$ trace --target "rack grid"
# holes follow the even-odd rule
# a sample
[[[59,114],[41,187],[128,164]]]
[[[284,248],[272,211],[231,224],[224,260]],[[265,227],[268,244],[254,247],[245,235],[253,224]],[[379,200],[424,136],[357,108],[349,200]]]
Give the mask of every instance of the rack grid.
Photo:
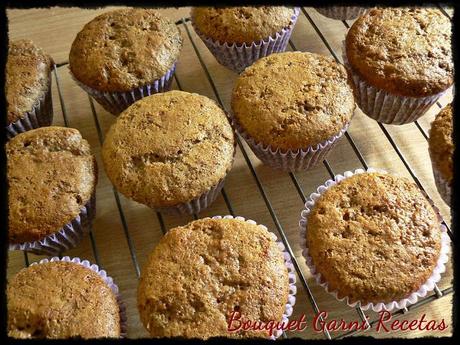
[[[238,147],[262,198],[266,209],[274,224],[280,239],[284,244],[292,259],[298,277],[297,283],[302,286],[306,293],[307,301],[298,300],[296,304],[309,303],[312,310],[317,314],[320,309],[311,287],[312,281],[309,282],[304,270],[299,263],[302,259],[295,255],[285,230],[269,197],[266,188],[250,157],[249,150],[242,139],[238,135],[237,140]],[[218,87],[203,57],[203,51],[198,47],[197,38],[193,36],[193,29],[190,24],[190,18],[183,18],[175,23],[190,43],[206,79],[209,83],[216,100],[221,107],[227,111]],[[140,274],[140,267],[137,254],[133,243],[120,196],[116,189],[112,187],[113,195],[125,238],[129,249],[130,259],[137,278]],[[389,131],[386,125],[378,124],[383,136],[391,146],[410,175],[418,186],[424,191],[426,190]],[[449,295],[453,293],[453,287],[449,286],[443,289],[435,286],[434,292],[407,308],[393,312],[393,315],[405,314],[426,304]],[[56,64],[53,73],[53,79],[56,85],[64,125],[69,127],[68,108],[64,100],[62,84],[60,75],[62,70],[67,67],[68,63]],[[310,14],[311,10],[302,7],[301,13],[316,32],[317,37],[336,61],[341,62],[340,58],[331,45],[326,36]],[[98,107],[88,95],[91,113],[97,133],[98,142],[101,146],[104,139]],[[366,169],[370,166],[350,133],[346,132],[343,141],[347,141],[360,163],[362,168]],[[291,181],[300,199],[305,203],[307,197],[299,178],[299,173],[286,173]],[[92,253],[96,264],[101,265],[100,256],[92,228],[89,234]],[[221,192],[228,214],[235,215],[234,208],[224,186]],[[334,336],[326,329],[323,333],[326,339],[336,339],[363,333],[356,331],[351,331]],[[360,307],[356,307],[356,312],[360,320],[367,323],[368,328],[375,324],[377,320],[368,321],[364,312]],[[160,212],[153,211],[163,235],[167,230],[163,216]],[[327,158],[322,162],[329,177],[334,177],[336,173]],[[416,121],[416,126],[425,139],[428,139],[427,131]],[[182,89],[182,84],[177,72],[174,78],[177,89]],[[298,50],[292,39],[288,42],[291,50]],[[27,267],[30,262],[28,254],[24,252],[24,262]],[[350,22],[343,21],[344,31],[350,27]],[[444,222],[448,230],[448,234],[452,239],[452,232],[448,225]],[[443,13],[450,18],[450,14],[443,9]],[[199,215],[193,214],[192,219],[198,219]],[[436,106],[441,109],[442,105],[438,102]],[[292,335],[283,333],[283,338]]]

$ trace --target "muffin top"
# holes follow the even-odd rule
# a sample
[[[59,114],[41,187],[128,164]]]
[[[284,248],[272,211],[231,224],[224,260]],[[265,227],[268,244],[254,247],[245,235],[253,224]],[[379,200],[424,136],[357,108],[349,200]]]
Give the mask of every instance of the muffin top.
[[[261,40],[273,35],[292,24],[292,19],[294,12],[293,8],[278,6],[261,6],[257,7],[196,7],[192,9],[191,16],[194,24],[201,33],[215,41],[233,43],[248,43]]]
[[[45,95],[49,87],[51,82],[50,78],[51,68],[54,63],[50,56],[45,53],[42,49],[38,47],[30,40],[18,40],[10,42],[8,53],[6,68],[6,80],[5,84],[7,103],[7,124],[12,123],[24,117],[25,113],[31,111],[34,107]]]
[[[215,336],[238,337],[247,337],[251,336],[268,337],[268,333],[261,331],[230,333],[227,329],[227,318],[236,310],[247,320],[268,322],[270,320],[281,321],[288,298],[289,288],[288,274],[283,255],[272,236],[265,227],[234,219],[215,219],[205,218],[190,223],[184,226],[169,230],[152,252],[142,272],[138,290],[138,307],[143,324],[153,337],[169,337],[176,336],[206,338]]]
[[[433,95],[445,90],[453,84],[453,67],[451,41],[451,22],[440,10],[432,8],[377,8],[370,10],[357,19],[349,31],[346,38],[346,50],[347,58],[352,70],[371,85],[397,95],[412,97],[423,97]]]
[[[9,241],[14,244],[39,240],[58,231],[77,216],[82,208],[90,199],[97,181],[97,170],[95,158],[91,153],[89,144],[76,129],[51,126],[36,129],[17,135],[6,144],[8,181],[9,185],[8,195],[9,201]]]
[[[234,134],[224,111],[213,101],[205,96],[179,91],[170,91],[144,98],[134,103],[119,116],[108,132],[102,150],[102,156],[106,172],[115,187],[126,196],[154,208],[172,206],[197,198],[219,182],[231,168],[233,162],[234,146]]]
[[[128,91],[147,84],[151,84],[155,80],[161,78],[173,65],[178,58],[182,45],[182,39],[179,31],[175,24],[155,10],[139,8],[135,9],[120,9],[101,14],[85,25],[77,35],[72,45],[69,57],[70,69],[75,78],[84,84],[99,91],[116,92]]]
[[[7,289],[8,335],[15,338],[59,338],[80,337],[84,338],[115,337],[120,337],[120,322],[119,307],[115,296],[111,289],[97,273],[77,263],[57,261],[33,265],[23,269],[9,281]]]
[[[450,184],[452,184],[453,174],[453,161],[454,145],[452,137],[453,130],[452,103],[443,108],[436,117],[431,126],[429,142],[429,148],[430,156],[435,166],[445,180]]]
[[[316,145],[338,133],[351,120],[355,107],[352,84],[348,79],[346,69],[340,64],[325,56],[304,52],[287,52],[272,54],[257,61],[243,72],[237,80],[233,91],[231,104],[234,116],[245,131],[258,142],[284,150],[304,148],[312,145]]]
[[[308,218],[306,241],[313,263],[332,291],[338,291],[339,298],[348,296],[351,302],[361,301],[363,305],[370,303],[399,301],[418,289],[431,275],[440,255],[441,241],[440,221],[432,207],[415,184],[407,179],[384,173],[361,173],[347,178],[326,190],[316,202]]]

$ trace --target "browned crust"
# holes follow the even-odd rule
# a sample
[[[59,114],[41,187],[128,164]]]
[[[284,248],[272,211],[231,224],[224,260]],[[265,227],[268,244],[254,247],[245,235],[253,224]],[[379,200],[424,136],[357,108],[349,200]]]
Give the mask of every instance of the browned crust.
[[[286,52],[272,54],[259,60],[245,70],[238,78],[233,90],[231,103],[233,114],[246,132],[258,142],[285,150],[303,149],[320,143],[339,133],[351,119],[355,108],[353,82],[349,79],[345,67],[329,58],[318,54],[303,52]]]
[[[119,307],[116,297],[110,288],[97,273],[76,263],[64,262],[50,262],[31,266],[22,270],[10,280],[7,287],[8,309],[8,335],[15,338],[61,338],[78,337],[87,338],[120,337],[120,322]]]
[[[8,160],[9,234],[9,242],[14,243],[23,243],[41,239],[60,230],[64,226],[78,216],[81,210],[88,202],[94,193],[97,181],[97,163],[88,143],[77,129],[52,126],[32,130],[18,135],[11,139],[6,146],[6,151]]]
[[[434,95],[446,90],[453,84],[453,67],[451,41],[451,22],[440,10],[432,8],[376,8],[368,11],[356,20],[346,36],[346,52],[348,61],[353,71],[371,85],[396,95],[411,97],[424,97]]]
[[[213,101],[205,96],[179,91],[170,91],[144,98],[134,104],[123,112],[108,132],[102,150],[102,156],[106,172],[115,187],[127,197],[154,208],[171,206],[190,201],[208,191],[227,175],[233,163],[234,145],[233,131],[223,110]]]
[[[452,136],[453,130],[453,111],[452,104],[449,104],[439,112],[432,124],[430,129],[429,148],[430,156],[435,168],[440,172],[442,177],[451,185],[453,178],[453,161],[454,145]]]
[[[241,220],[229,219],[216,220],[206,218],[169,230],[152,252],[142,272],[138,292],[138,307],[143,324],[153,337],[164,337],[181,336],[189,338],[195,337],[204,339],[214,336],[249,337],[253,336],[267,337],[267,332],[250,332],[228,333],[227,328],[227,318],[233,310],[238,310],[247,320],[258,321],[281,320],[289,294],[289,283],[288,274],[283,255],[268,231],[260,226],[254,225]]]
[[[116,92],[130,91],[135,88],[151,83],[165,75],[177,60],[182,46],[182,38],[178,29],[175,24],[155,10],[137,8],[139,9],[125,9],[112,11],[101,14],[85,25],[77,35],[72,45],[69,57],[70,70],[77,80],[90,87],[99,91]]]
[[[441,241],[440,223],[436,213],[415,184],[407,179],[381,173],[364,173],[354,175],[329,188],[316,202],[308,217],[307,234],[306,238],[310,256],[317,270],[328,284],[331,291],[337,291],[339,298],[348,296],[351,302],[361,301],[361,304],[397,301],[418,290],[423,283],[430,277],[440,255]]]
[[[29,40],[17,40],[10,43],[6,68],[6,83],[5,83],[7,103],[7,123],[10,124],[24,117],[25,114],[33,110],[34,106],[38,104],[40,100],[44,98],[51,82],[50,77],[51,68],[54,63],[51,57]]]
[[[257,7],[198,7],[192,8],[191,15],[193,23],[203,35],[217,41],[231,43],[249,43],[261,40],[269,37],[292,24],[292,17],[294,14],[294,9],[289,7],[273,6],[259,6]]]

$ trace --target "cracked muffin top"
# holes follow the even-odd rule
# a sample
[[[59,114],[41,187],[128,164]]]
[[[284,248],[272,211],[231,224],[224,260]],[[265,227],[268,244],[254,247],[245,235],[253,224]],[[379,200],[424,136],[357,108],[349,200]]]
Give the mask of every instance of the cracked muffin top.
[[[102,156],[106,173],[115,187],[127,197],[154,208],[171,206],[190,201],[200,196],[223,179],[232,166],[234,151],[234,134],[224,111],[213,101],[205,96],[179,91],[170,91],[165,93],[153,95],[137,101],[123,112],[109,130],[103,145]]]
[[[453,67],[451,40],[452,23],[439,9],[428,8],[378,8],[369,10],[354,22],[346,37],[346,53],[351,69],[371,85],[396,95],[412,97],[422,97],[434,95],[447,89],[453,84]]]
[[[39,240],[58,231],[77,216],[93,194],[97,181],[97,169],[95,157],[91,153],[89,144],[76,129],[52,126],[36,129],[17,135],[6,144],[9,206],[9,243],[21,243]]]
[[[10,280],[7,287],[8,333],[10,337],[26,339],[31,338],[61,338],[78,337],[87,338],[120,337],[120,320],[119,307],[115,295],[111,289],[97,273],[77,263],[57,261],[39,264],[35,264],[23,269]]]
[[[70,69],[75,78],[84,84],[99,91],[116,92],[128,91],[147,84],[151,84],[155,80],[160,78],[171,68],[178,58],[182,45],[182,38],[176,25],[155,10],[139,8],[135,9],[122,9],[108,12],[101,14],[85,25],[77,35],[72,45],[69,57]]]
[[[453,164],[454,144],[452,136],[453,130],[453,112],[452,103],[443,108],[436,117],[431,126],[429,141],[429,150],[431,159],[435,167],[441,174],[444,179],[452,186],[453,174]]]
[[[10,124],[24,117],[25,113],[31,111],[44,97],[50,86],[51,80],[50,75],[53,62],[52,58],[30,40],[18,40],[10,42],[6,67],[6,79],[5,84],[7,103],[7,123]]]
[[[310,256],[317,271],[328,284],[331,291],[338,291],[339,299],[348,295],[350,302],[361,301],[363,305],[373,303],[399,301],[419,289],[431,275],[440,255],[441,241],[440,221],[435,211],[414,182],[385,173],[362,173],[346,178],[325,191],[316,202],[308,217],[306,238]]]
[[[275,6],[239,7],[198,7],[192,8],[191,15],[194,26],[205,36],[219,42],[238,43],[248,43],[261,40],[273,35],[292,24],[292,18],[294,14],[294,9],[289,7]]]
[[[318,54],[303,52],[286,52],[272,54],[259,60],[245,70],[238,78],[233,91],[231,103],[233,115],[244,130],[259,143],[284,150],[295,150],[318,144],[339,133],[342,128],[351,120],[355,107],[353,89],[345,68],[330,58]]]
[[[239,219],[217,219],[205,218],[190,223],[184,226],[169,230],[152,252],[142,272],[138,289],[138,308],[142,322],[152,337],[169,337],[178,336],[204,339],[215,336],[234,337],[268,337],[268,331],[252,331],[228,332],[227,327],[227,318],[236,310],[246,320],[267,322],[271,320],[280,321],[288,301],[289,285],[288,272],[284,261],[284,257],[273,236],[264,226],[252,224]]]

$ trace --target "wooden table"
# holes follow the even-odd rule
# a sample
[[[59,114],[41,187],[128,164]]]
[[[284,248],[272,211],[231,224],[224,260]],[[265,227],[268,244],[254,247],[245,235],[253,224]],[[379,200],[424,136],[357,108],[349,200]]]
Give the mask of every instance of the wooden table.
[[[343,138],[324,163],[307,172],[291,174],[274,171],[260,163],[244,142],[237,152],[234,166],[227,179],[223,194],[200,217],[234,213],[267,225],[278,237],[284,235],[291,248],[306,284],[297,276],[297,298],[293,318],[305,313],[310,324],[315,311],[309,297],[313,297],[318,308],[329,312],[329,319],[360,320],[357,311],[329,295],[313,280],[300,252],[298,222],[304,199],[333,174],[368,166],[385,169],[410,178],[412,172],[420,181],[428,194],[438,206],[446,222],[450,224],[450,211],[437,192],[432,174],[426,136],[436,113],[453,98],[450,92],[435,105],[415,124],[399,126],[381,126],[358,110],[348,131],[349,137]],[[138,275],[149,253],[167,229],[190,222],[194,217],[173,217],[159,214],[142,205],[127,199],[113,189],[104,171],[100,156],[100,148],[105,134],[115,118],[89,99],[70,77],[67,65],[69,49],[76,34],[84,24],[107,9],[49,8],[51,9],[8,10],[10,39],[29,38],[52,55],[57,65],[53,81],[54,125],[78,128],[92,146],[100,168],[100,176],[97,188],[97,215],[90,235],[85,237],[80,246],[63,254],[84,258],[103,267],[118,284],[127,307],[128,321],[128,336],[134,338],[148,336],[139,319],[136,304],[136,294]],[[195,33],[188,20],[177,24],[184,39],[184,46],[177,67],[173,88],[203,94],[222,103],[225,109],[229,109],[229,101],[236,74],[219,65]],[[341,61],[341,43],[351,22],[342,22],[323,17],[312,8],[303,9],[293,32],[289,49],[332,55]],[[364,333],[377,337],[451,336],[452,332],[451,318],[452,314],[452,269],[449,261],[447,270],[438,286],[441,291],[447,289],[445,295],[439,298],[432,292],[424,304],[394,316],[401,319],[418,319],[425,313],[427,319],[439,320],[444,319],[448,326],[446,330],[433,332],[421,331],[377,333],[374,327]],[[30,254],[26,256],[21,252],[10,252],[7,272],[9,278],[27,264],[44,258]],[[324,338],[325,334],[313,331],[311,324],[302,332],[288,332],[287,337]],[[188,17],[190,8],[160,10],[175,21]],[[372,321],[378,317],[377,313],[365,311]],[[332,337],[344,336],[346,332],[331,332]],[[446,15],[452,15],[452,9],[446,9]]]

